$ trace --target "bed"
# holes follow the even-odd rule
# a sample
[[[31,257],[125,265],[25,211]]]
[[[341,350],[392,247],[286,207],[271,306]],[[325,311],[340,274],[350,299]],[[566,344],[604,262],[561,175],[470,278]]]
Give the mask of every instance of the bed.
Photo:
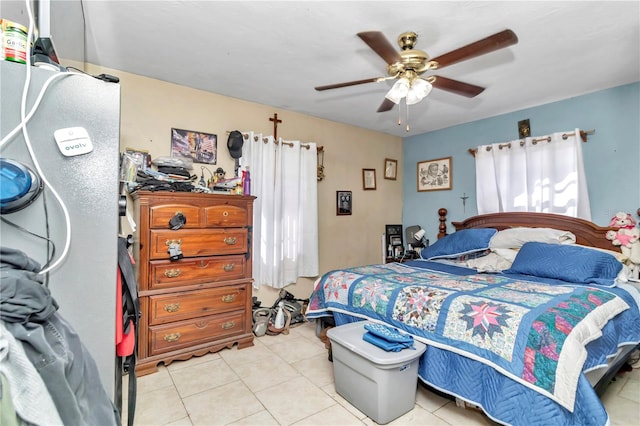
[[[604,236],[608,229],[584,220],[554,214],[532,213],[502,213],[477,216],[454,224],[456,232],[446,235],[446,209],[440,209],[440,232],[438,241],[421,252],[422,259],[398,263],[370,265],[327,272],[316,283],[306,314],[307,318],[322,323],[329,317],[335,325],[364,320],[388,324],[429,345],[420,360],[419,379],[435,389],[479,408],[497,423],[520,425],[579,424],[606,425],[608,416],[598,396],[640,342],[640,295],[634,283],[626,280],[624,260]]]

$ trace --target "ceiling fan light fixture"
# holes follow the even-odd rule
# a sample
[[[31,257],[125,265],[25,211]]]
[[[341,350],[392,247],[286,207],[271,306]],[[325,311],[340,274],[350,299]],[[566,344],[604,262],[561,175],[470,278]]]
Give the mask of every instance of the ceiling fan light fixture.
[[[410,88],[410,82],[407,78],[403,77],[396,81],[392,87],[387,93],[385,97],[392,102],[396,104],[400,102],[402,98],[406,97],[409,92]]]
[[[398,79],[385,96],[384,100],[377,109],[378,113],[390,111],[405,98],[407,117],[408,122],[408,105],[416,104],[429,95],[432,88],[471,98],[475,97],[484,91],[483,87],[470,84],[440,76],[431,76],[418,77],[427,71],[439,69],[502,49],[517,43],[518,38],[513,31],[507,29],[433,58],[423,51],[414,48],[418,38],[416,32],[407,32],[400,35],[398,42],[402,50],[398,52],[381,31],[361,32],[357,34],[373,51],[385,61],[387,77],[377,77],[315,87],[319,91],[376,82],[380,82],[391,79]]]
[[[421,78],[416,78],[411,82],[411,86],[406,96],[406,101],[407,105],[412,105],[417,103],[424,99],[427,95],[428,96],[432,89],[432,84]]]

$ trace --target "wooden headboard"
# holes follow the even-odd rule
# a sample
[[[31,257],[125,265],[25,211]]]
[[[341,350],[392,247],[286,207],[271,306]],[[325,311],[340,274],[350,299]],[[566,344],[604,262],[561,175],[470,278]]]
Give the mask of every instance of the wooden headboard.
[[[599,226],[587,220],[557,214],[526,212],[502,212],[504,213],[485,214],[472,217],[460,222],[451,222],[456,230],[476,228],[495,228],[499,230],[517,227],[539,227],[550,228],[572,232],[576,237],[576,243],[616,251],[620,251],[619,247],[614,246],[611,242],[605,238],[606,232],[612,228]],[[443,224],[441,210],[443,210],[446,217],[446,209],[440,209],[439,210],[441,225]],[[444,231],[441,226],[440,231],[446,235],[446,226]]]

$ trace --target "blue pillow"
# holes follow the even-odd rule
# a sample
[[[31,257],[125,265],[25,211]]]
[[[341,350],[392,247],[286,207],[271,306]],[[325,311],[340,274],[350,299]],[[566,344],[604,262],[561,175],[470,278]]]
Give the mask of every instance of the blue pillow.
[[[482,251],[489,249],[489,242],[493,236],[498,232],[493,228],[479,228],[477,229],[471,229],[461,230],[446,236],[438,240],[432,245],[423,249],[421,253],[422,258],[428,260],[432,260],[440,258],[453,258],[472,253]]]
[[[510,269],[502,271],[506,273],[523,274],[556,279],[575,284],[592,284],[610,287],[614,287],[616,278],[623,265],[613,256],[607,253],[580,246],[534,242],[528,242],[523,245],[512,264]]]

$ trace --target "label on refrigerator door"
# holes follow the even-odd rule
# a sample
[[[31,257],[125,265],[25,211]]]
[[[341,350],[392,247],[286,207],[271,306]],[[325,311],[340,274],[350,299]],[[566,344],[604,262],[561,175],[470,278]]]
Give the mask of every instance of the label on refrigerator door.
[[[93,149],[93,145],[85,128],[81,127],[73,127],[69,128],[59,129],[54,132],[54,137],[61,153],[66,156],[73,156],[85,154],[91,152]]]

